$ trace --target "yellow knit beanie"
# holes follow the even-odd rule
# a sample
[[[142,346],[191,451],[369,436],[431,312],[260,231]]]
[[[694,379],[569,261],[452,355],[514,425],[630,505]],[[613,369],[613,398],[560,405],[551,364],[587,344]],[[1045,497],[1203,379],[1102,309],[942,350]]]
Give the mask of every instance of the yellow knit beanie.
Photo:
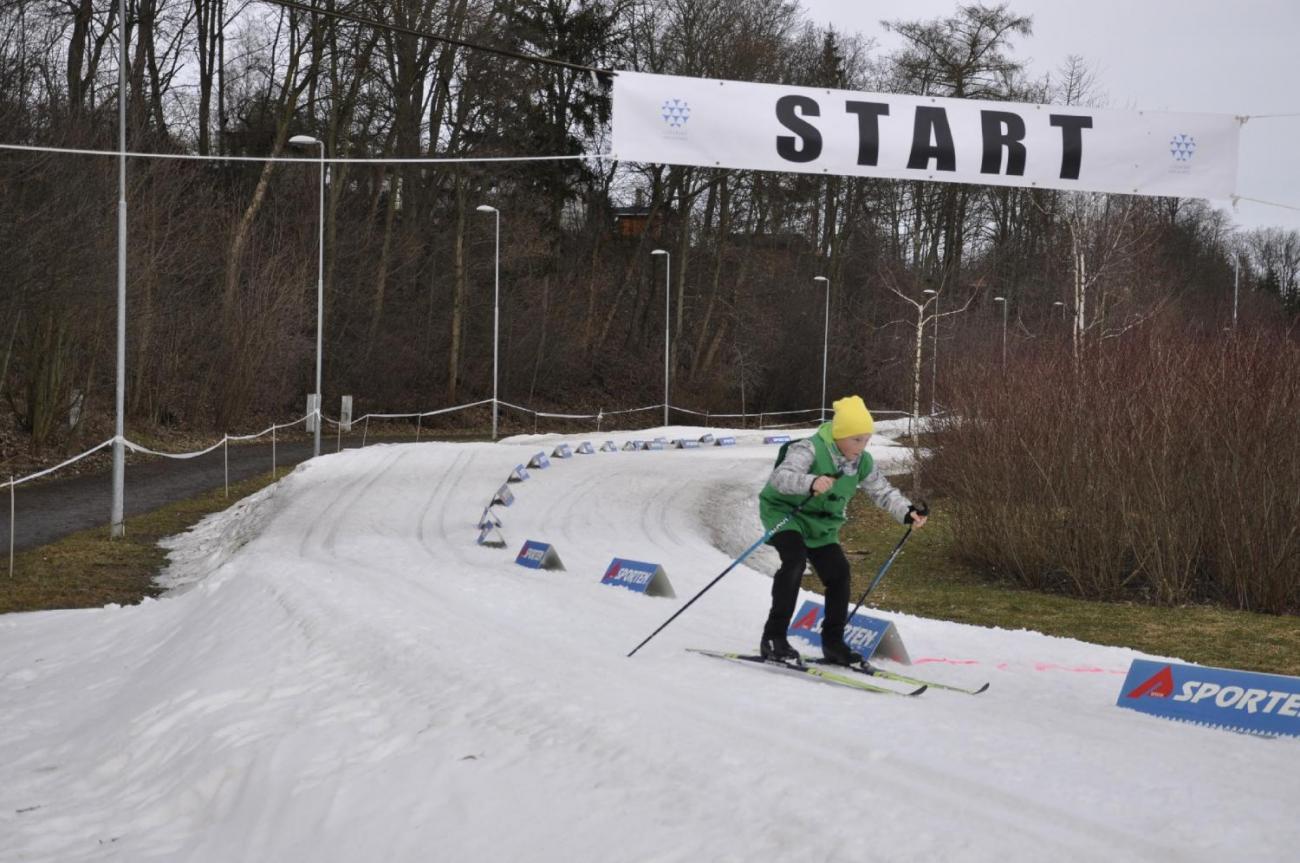
[[[837,400],[833,404],[834,413],[831,425],[832,438],[838,439],[874,433],[874,421],[860,396],[854,395]]]

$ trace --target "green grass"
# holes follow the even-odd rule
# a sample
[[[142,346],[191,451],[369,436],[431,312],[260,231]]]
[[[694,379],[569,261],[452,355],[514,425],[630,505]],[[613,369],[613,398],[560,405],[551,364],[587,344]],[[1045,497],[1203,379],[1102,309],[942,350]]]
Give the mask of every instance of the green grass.
[[[958,560],[940,506],[925,528],[915,532],[866,604],[881,609],[984,626],[1030,630],[1107,645],[1128,647],[1158,655],[1179,657],[1192,663],[1300,676],[1300,620],[1293,616],[1272,616],[1205,606],[1168,608],[1126,603],[1095,602],[1033,591],[986,577]],[[854,571],[851,601],[856,601],[905,529],[866,501],[856,501],[842,539]],[[820,591],[820,582],[812,577],[804,585]]]
[[[159,539],[183,532],[207,514],[220,511],[271,483],[270,472],[231,486],[228,499],[221,488],[203,495],[127,519],[125,537],[113,541],[106,526],[73,534],[52,544],[16,554],[13,577],[9,576],[6,563],[0,565],[0,613],[73,608],[100,607],[110,603],[131,604],[160,593],[152,580],[166,562],[166,551],[158,546]]]

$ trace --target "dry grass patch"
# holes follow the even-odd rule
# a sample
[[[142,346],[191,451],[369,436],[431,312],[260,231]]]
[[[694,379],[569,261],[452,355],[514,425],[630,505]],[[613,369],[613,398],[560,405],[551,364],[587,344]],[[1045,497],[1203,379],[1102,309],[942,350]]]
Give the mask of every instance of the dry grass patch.
[[[126,537],[111,541],[107,526],[73,534],[55,543],[16,554],[13,578],[0,568],[0,613],[58,609],[100,607],[110,603],[128,605],[161,593],[152,580],[166,562],[166,551],[157,545],[162,538],[181,533],[210,513],[221,511],[273,482],[269,473],[230,486],[229,498],[220,489],[126,520]]]
[[[991,577],[959,562],[952,552],[953,537],[939,501],[926,528],[914,533],[882,582],[867,600],[868,606],[957,622],[1010,629],[1027,629],[1099,644],[1127,647],[1158,655],[1178,657],[1193,663],[1300,676],[1300,618],[1260,614],[1203,606],[1157,607],[1136,604],[1091,601],[1033,591]],[[854,570],[851,600],[856,601],[905,529],[877,509],[859,500],[854,506],[843,540]],[[812,577],[805,585],[820,590],[820,582]]]

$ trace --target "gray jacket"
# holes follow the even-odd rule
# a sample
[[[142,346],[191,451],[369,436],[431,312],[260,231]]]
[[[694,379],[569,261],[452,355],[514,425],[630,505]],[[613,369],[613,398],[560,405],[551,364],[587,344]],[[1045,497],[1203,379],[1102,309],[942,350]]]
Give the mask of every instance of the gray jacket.
[[[811,491],[811,486],[816,477],[811,471],[815,454],[812,440],[807,439],[794,442],[788,446],[784,460],[774,470],[769,480],[770,485],[782,494],[805,495]],[[879,468],[873,466],[872,471],[858,484],[858,490],[865,492],[876,505],[886,511],[901,525],[912,503],[889,482]],[[836,468],[843,474],[856,474],[861,456],[852,460],[845,457],[834,445],[828,449]]]

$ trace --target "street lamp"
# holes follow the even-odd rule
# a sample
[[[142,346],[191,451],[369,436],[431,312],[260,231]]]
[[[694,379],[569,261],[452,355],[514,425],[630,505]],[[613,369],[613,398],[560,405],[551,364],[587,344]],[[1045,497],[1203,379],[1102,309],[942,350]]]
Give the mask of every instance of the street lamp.
[[[492,426],[492,440],[496,441],[498,430],[498,382],[499,308],[499,268],[500,246],[500,214],[498,209],[489,205],[479,205],[475,211],[494,214],[495,226],[494,285],[494,328],[493,351],[493,403]]]
[[[125,470],[124,419],[126,365],[126,315],[127,237],[126,157],[127,65],[129,31],[123,25],[119,42],[118,137],[119,153],[117,238],[118,242],[117,276],[116,367],[115,396],[115,429],[112,466],[112,494],[110,506],[110,538],[120,538],[125,535],[124,512],[124,475]],[[119,22],[126,22],[126,1],[119,0]],[[13,490],[11,477],[11,495]]]
[[[994,302],[1002,303],[1003,313],[1002,342],[1002,365],[1005,374],[1007,355],[1007,300],[1003,297],[999,296],[994,298]]]
[[[670,317],[670,274],[671,256],[668,251],[661,249],[656,249],[651,252],[652,256],[664,256],[665,260],[665,332],[664,355],[664,412],[663,421],[665,428],[669,422],[669,351],[670,335],[669,331]]]
[[[815,276],[813,281],[825,283],[826,292],[823,359],[823,372],[821,406],[821,421],[823,424],[826,420],[827,363],[828,349],[829,315],[830,289],[830,283],[828,278],[823,276]]]
[[[322,418],[321,409],[323,404],[322,381],[323,285],[324,202],[325,178],[325,146],[323,141],[307,135],[297,135],[289,139],[289,145],[297,147],[306,147],[319,146],[320,159],[319,178],[318,301],[315,384],[316,402],[316,415],[314,425],[314,456],[319,457]]]
[[[932,345],[932,374],[931,397],[931,417],[935,412],[935,395],[937,383],[937,348],[939,321],[939,293],[933,289],[924,289],[923,294],[933,295],[935,299],[934,332]]]

